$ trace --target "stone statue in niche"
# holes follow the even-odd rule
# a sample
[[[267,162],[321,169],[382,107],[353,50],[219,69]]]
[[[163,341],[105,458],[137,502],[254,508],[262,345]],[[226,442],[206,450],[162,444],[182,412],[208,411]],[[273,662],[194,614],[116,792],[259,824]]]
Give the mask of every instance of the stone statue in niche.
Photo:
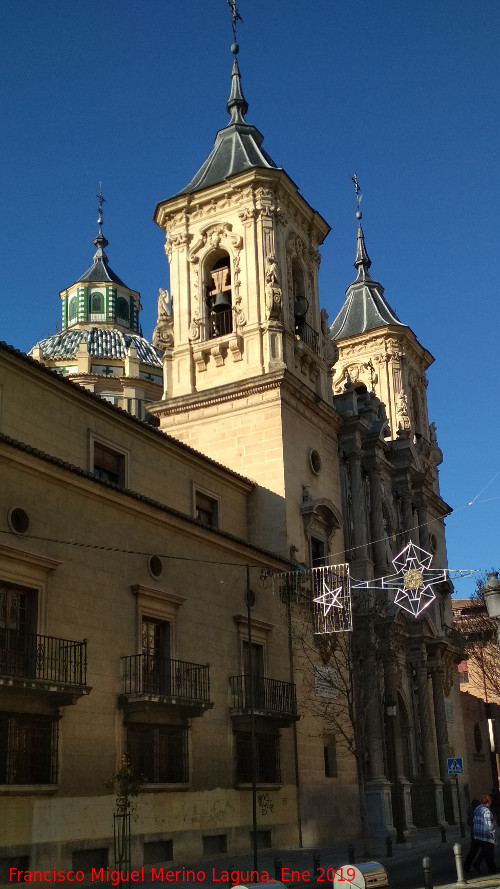
[[[265,280],[266,308],[269,320],[280,320],[282,313],[282,292],[280,284],[278,268],[275,255],[272,253],[266,257]]]

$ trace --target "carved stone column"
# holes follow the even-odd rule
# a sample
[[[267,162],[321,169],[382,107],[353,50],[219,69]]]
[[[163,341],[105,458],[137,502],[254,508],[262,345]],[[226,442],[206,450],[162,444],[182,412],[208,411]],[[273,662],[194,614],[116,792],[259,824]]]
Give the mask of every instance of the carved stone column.
[[[370,626],[366,634],[366,655],[364,660],[365,670],[364,681],[371,692],[367,698],[365,714],[366,740],[369,757],[369,777],[365,784],[365,791],[368,817],[372,839],[382,843],[388,834],[393,836],[395,832],[393,823],[391,793],[391,785],[385,775],[383,727],[378,684],[377,661],[375,654],[376,640],[373,626]]]
[[[432,687],[435,722],[440,776],[442,780],[448,780],[447,765],[447,760],[449,753],[449,742],[445,708],[444,677],[445,672],[443,666],[440,661],[437,665],[431,668]]]
[[[403,538],[407,543],[413,540],[414,534],[413,526],[414,526],[412,506],[412,496],[410,490],[403,490],[401,493],[401,515],[403,530]]]
[[[429,694],[427,656],[425,646],[423,644],[420,656],[416,664],[418,705],[420,720],[422,747],[425,775],[431,778],[437,777],[431,717]]]
[[[365,496],[361,468],[361,457],[358,452],[354,452],[348,455],[348,459],[350,467],[352,503],[352,511],[354,531],[355,557],[356,560],[368,560],[367,543],[366,514]]]
[[[419,495],[416,501],[416,505],[418,521],[418,526],[420,545],[425,551],[429,552],[429,533],[427,521],[426,505],[423,496]]]
[[[385,540],[386,531],[384,526],[382,504],[380,481],[380,468],[375,464],[370,467],[369,474],[371,506],[370,514],[372,546],[374,557],[374,572],[377,577],[384,576],[387,572],[387,550]]]

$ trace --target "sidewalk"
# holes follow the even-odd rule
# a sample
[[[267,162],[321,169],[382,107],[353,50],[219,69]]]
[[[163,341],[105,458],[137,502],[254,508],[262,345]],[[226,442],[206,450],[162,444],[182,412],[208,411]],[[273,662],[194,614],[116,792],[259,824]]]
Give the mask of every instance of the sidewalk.
[[[423,889],[424,885],[422,866],[422,856],[429,856],[434,867],[433,882],[435,889],[457,889],[455,860],[453,850],[454,843],[461,843],[463,859],[469,847],[469,839],[460,837],[459,826],[446,828],[447,842],[443,845],[440,831],[435,829],[419,831],[404,844],[393,843],[391,857],[387,857],[385,847],[370,857],[383,865],[388,871],[390,889],[401,889],[406,886],[415,889]],[[257,859],[258,871],[261,880],[275,879],[275,859],[280,859],[284,871],[283,882],[294,889],[331,889],[331,869],[335,870],[348,864],[348,839],[323,847],[304,849],[258,849]],[[160,882],[176,889],[189,889],[196,886],[206,889],[226,889],[236,882],[245,884],[251,882],[251,873],[254,869],[253,852],[235,856],[216,856],[183,865],[169,864],[163,867],[163,878],[159,875],[160,867],[148,869],[143,885],[155,889],[159,889]],[[498,876],[470,876],[464,884],[471,889],[500,889],[500,872]],[[355,864],[365,860],[361,854],[361,840],[353,842],[355,850]],[[315,876],[313,856],[316,851],[319,855],[320,871]],[[439,879],[439,871],[443,871],[443,879]]]

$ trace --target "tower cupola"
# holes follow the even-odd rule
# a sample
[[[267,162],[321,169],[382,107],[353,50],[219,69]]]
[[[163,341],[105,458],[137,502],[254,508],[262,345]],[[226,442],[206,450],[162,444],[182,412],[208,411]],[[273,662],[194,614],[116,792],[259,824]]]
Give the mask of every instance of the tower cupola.
[[[62,314],[61,331],[36,343],[29,354],[40,362],[140,417],[145,416],[145,404],[156,399],[161,392],[162,364],[158,351],[141,335],[139,316],[141,309],[140,294],[128,287],[120,277],[111,269],[105,249],[109,243],[102,231],[104,199],[100,188],[98,196],[98,233],[93,242],[95,249],[92,263],[75,283],[60,292]]]

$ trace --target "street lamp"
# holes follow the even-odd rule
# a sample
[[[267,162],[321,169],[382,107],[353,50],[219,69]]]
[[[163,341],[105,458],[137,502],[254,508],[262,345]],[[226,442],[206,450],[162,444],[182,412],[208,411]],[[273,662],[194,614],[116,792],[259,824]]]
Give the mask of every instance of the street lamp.
[[[489,616],[494,619],[500,619],[500,581],[498,577],[498,572],[490,572],[488,575],[488,579],[485,584],[481,587],[480,592],[483,596],[487,611]]]
[[[481,587],[480,592],[484,600],[489,617],[496,621],[497,629],[497,644],[500,650],[500,581],[498,577],[498,572],[489,572],[487,582]],[[492,773],[494,797],[494,803],[498,806],[499,782],[497,756],[493,726],[494,721],[491,717],[491,707],[487,704],[487,710],[489,734],[491,767]]]

